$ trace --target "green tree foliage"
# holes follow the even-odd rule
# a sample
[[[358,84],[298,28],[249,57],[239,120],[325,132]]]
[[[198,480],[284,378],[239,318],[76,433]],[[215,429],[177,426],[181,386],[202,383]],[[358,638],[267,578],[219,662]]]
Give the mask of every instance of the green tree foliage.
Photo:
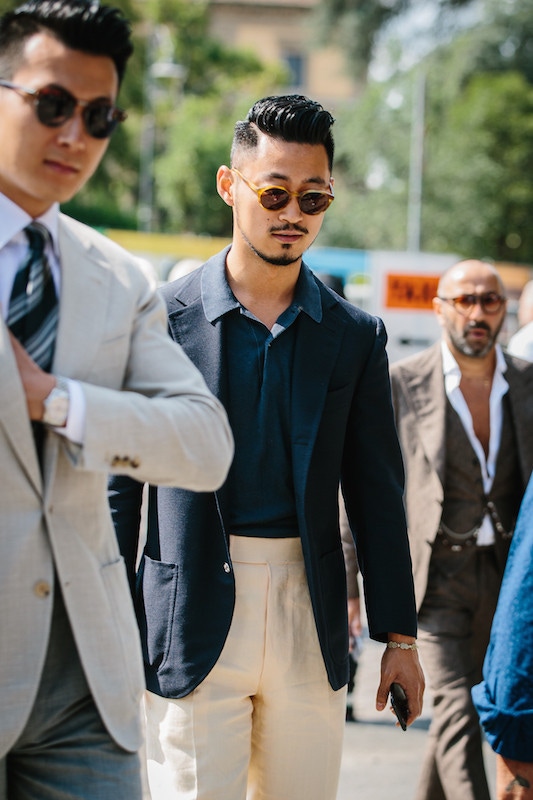
[[[530,178],[533,168],[533,88],[519,72],[508,72],[497,75],[482,73],[471,77],[456,94],[448,96],[450,74],[428,70],[421,248],[426,251],[463,253],[468,256],[533,264],[533,185]],[[407,245],[407,217],[411,112],[414,76],[407,75],[383,85],[371,85],[356,110],[344,110],[337,119],[336,201],[325,221],[320,243],[362,249],[405,249]]]
[[[320,243],[368,249],[406,249],[410,142],[414,85],[421,70],[426,76],[423,185],[422,189],[421,248],[426,251],[449,252],[504,261],[533,263],[533,190],[530,179],[533,163],[533,95],[532,91],[533,55],[529,30],[533,24],[533,0],[486,0],[484,17],[480,23],[440,47],[409,72],[398,71],[386,82],[371,81],[355,107],[343,109],[337,115],[336,202],[326,218]]]
[[[322,40],[337,43],[346,53],[349,61],[357,74],[364,75],[374,54],[376,42],[390,23],[416,8],[416,0],[320,0],[317,11],[317,29]],[[430,0],[442,14],[469,6],[473,0]]]
[[[473,47],[475,54],[474,69],[479,72],[499,72],[512,70],[522,73],[529,83],[533,83],[533,0],[486,0],[486,15],[487,23],[476,30],[475,43]]]
[[[498,75],[483,73],[473,76],[459,96],[446,110],[447,124],[429,138],[425,180],[424,225],[424,242],[427,249],[456,250],[459,244],[462,252],[501,261],[533,262],[533,230],[531,223],[533,212],[533,186],[531,179],[533,168],[533,88],[520,73],[506,72]]]
[[[411,82],[407,75],[387,84],[370,83],[355,109],[349,108],[337,111],[334,129],[336,149],[334,174],[336,199],[325,219],[320,239],[321,244],[362,249],[404,249],[406,245],[406,218],[408,184]]]

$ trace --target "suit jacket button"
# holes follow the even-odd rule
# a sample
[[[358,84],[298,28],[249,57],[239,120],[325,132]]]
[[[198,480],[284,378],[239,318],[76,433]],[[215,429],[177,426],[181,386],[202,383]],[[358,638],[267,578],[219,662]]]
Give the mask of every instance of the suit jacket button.
[[[230,565],[227,563],[229,562],[224,562],[223,567],[224,571],[227,573],[229,573],[231,570]]]
[[[51,585],[46,581],[42,580],[37,582],[34,586],[34,593],[37,597],[41,598],[45,598],[49,596],[51,592]]]

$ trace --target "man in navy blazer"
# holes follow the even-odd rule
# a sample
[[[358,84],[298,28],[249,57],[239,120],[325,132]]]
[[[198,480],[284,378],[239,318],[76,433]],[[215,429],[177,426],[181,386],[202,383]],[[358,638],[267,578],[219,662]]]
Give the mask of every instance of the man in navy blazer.
[[[348,634],[346,584],[338,518],[338,488],[340,483],[354,535],[364,584],[370,636],[386,644],[375,706],[384,709],[393,680],[406,688],[410,725],[421,712],[424,681],[416,652],[416,610],[403,504],[403,469],[393,418],[383,324],[339,297],[320,282],[302,261],[302,255],[315,239],[332,198],[333,118],[318,104],[300,96],[263,98],[236,124],[230,166],[219,167],[217,191],[234,212],[233,244],[194,272],[163,288],[170,331],[227,409],[237,449],[228,480],[218,492],[202,493],[152,487],[149,495],[147,540],[136,581],[136,603],[145,657],[148,772],[152,797],[323,800],[335,798],[341,757],[348,672]],[[111,498],[117,533],[133,579],[135,546],[132,530],[139,526],[141,488],[119,479],[112,485]]]

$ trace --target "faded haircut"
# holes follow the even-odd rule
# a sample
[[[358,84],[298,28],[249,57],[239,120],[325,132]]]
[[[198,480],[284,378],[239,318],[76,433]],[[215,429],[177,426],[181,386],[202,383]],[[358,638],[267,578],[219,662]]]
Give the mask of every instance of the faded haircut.
[[[231,152],[231,163],[233,164],[235,153],[241,149],[253,150],[257,145],[259,140],[258,131],[283,141],[314,145],[323,145],[326,150],[330,172],[333,166],[334,144],[331,128],[334,122],[334,117],[318,103],[300,95],[282,95],[266,97],[256,102],[249,111],[245,120],[236,122]]]

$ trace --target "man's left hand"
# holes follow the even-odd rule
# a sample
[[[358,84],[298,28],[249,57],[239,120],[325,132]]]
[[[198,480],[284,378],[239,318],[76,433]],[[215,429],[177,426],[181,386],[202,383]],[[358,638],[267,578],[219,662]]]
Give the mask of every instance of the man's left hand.
[[[419,662],[417,650],[387,649],[383,655],[381,663],[381,679],[376,698],[376,707],[379,712],[387,706],[391,683],[395,682],[401,685],[406,693],[409,711],[409,715],[407,719],[407,726],[411,725],[420,715],[422,710],[425,681],[423,672]]]

